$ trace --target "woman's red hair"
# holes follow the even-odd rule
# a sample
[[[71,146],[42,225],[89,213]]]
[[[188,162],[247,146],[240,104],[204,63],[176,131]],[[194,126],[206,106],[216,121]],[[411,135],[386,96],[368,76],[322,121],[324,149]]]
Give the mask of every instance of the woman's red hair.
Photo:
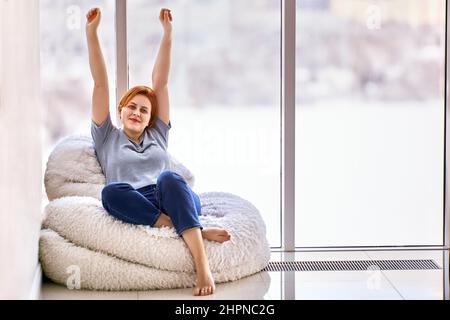
[[[148,126],[149,128],[153,126],[156,120],[158,105],[156,95],[154,91],[150,88],[146,86],[137,86],[127,91],[124,95],[120,100],[118,108],[119,114],[121,114],[123,108],[127,106],[135,96],[140,95],[146,96],[150,100],[151,104],[151,115],[150,120]]]

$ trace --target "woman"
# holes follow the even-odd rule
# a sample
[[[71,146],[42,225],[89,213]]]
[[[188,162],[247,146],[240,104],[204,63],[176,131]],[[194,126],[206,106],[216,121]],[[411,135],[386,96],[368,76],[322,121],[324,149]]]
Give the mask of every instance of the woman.
[[[109,93],[107,71],[97,33],[101,18],[100,8],[93,8],[87,14],[86,32],[89,54],[90,67],[94,82],[91,130],[96,153],[107,181],[107,185],[102,192],[102,202],[105,209],[113,216],[127,223],[150,226],[155,228],[174,227],[176,231],[185,241],[193,257],[197,275],[196,285],[194,289],[194,295],[209,295],[214,293],[215,286],[204,247],[203,238],[221,243],[230,240],[230,235],[226,230],[218,228],[203,229],[200,223],[201,206],[199,198],[180,175],[165,169],[170,165],[167,153],[168,135],[170,128],[168,81],[169,76],[172,36],[172,17],[170,9],[161,9],[159,20],[164,28],[164,33],[152,77],[153,89],[145,86],[136,87],[127,92],[120,101],[118,108],[123,129],[118,129],[112,124],[109,109]]]

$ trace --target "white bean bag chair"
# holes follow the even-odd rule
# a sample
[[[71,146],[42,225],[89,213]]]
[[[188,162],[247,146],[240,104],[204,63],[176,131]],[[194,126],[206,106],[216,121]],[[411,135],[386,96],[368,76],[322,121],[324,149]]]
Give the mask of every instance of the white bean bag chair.
[[[184,241],[178,236],[173,228],[164,228],[160,229],[123,223],[108,214],[102,206],[100,198],[105,182],[105,178],[95,155],[91,138],[84,136],[73,136],[62,141],[55,149],[49,158],[45,178],[45,186],[50,202],[46,208],[40,240],[40,259],[45,275],[50,279],[58,283],[70,286],[74,278],[74,269],[79,271],[77,288],[96,290],[144,290],[193,287],[195,283],[195,273],[193,259]],[[270,256],[270,249],[267,241],[265,224],[256,208],[250,202],[229,193],[211,192],[199,195],[202,205],[202,214],[200,220],[204,227],[224,227],[232,234],[232,240],[222,244],[205,240],[205,248],[216,283],[233,281],[258,272],[267,266]],[[194,175],[171,156],[171,169],[183,176],[190,185],[194,184]]]

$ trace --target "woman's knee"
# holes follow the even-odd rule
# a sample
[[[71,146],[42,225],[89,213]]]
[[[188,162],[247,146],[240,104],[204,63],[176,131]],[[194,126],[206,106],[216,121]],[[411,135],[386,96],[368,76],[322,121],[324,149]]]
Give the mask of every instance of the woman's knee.
[[[104,187],[102,191],[102,201],[109,201],[109,199],[112,199],[117,197],[121,192],[126,191],[133,187],[131,187],[131,185],[124,183],[111,183]]]
[[[183,178],[178,174],[172,171],[163,171],[165,172],[161,173],[157,180],[157,184],[159,188],[170,188],[180,184],[186,184],[186,183]]]

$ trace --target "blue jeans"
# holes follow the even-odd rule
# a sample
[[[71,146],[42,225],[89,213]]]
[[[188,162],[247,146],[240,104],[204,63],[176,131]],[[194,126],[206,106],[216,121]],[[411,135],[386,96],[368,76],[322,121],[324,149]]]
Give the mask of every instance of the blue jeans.
[[[153,227],[162,213],[166,214],[170,217],[178,235],[181,236],[187,229],[198,228],[203,229],[198,218],[201,214],[201,205],[199,197],[194,193],[186,182],[183,177],[171,171],[165,171],[158,177],[156,185],[150,185],[136,190],[131,185],[124,183],[112,183],[106,186],[102,191],[102,203],[107,212],[116,218],[124,222],[137,225],[145,225]]]

